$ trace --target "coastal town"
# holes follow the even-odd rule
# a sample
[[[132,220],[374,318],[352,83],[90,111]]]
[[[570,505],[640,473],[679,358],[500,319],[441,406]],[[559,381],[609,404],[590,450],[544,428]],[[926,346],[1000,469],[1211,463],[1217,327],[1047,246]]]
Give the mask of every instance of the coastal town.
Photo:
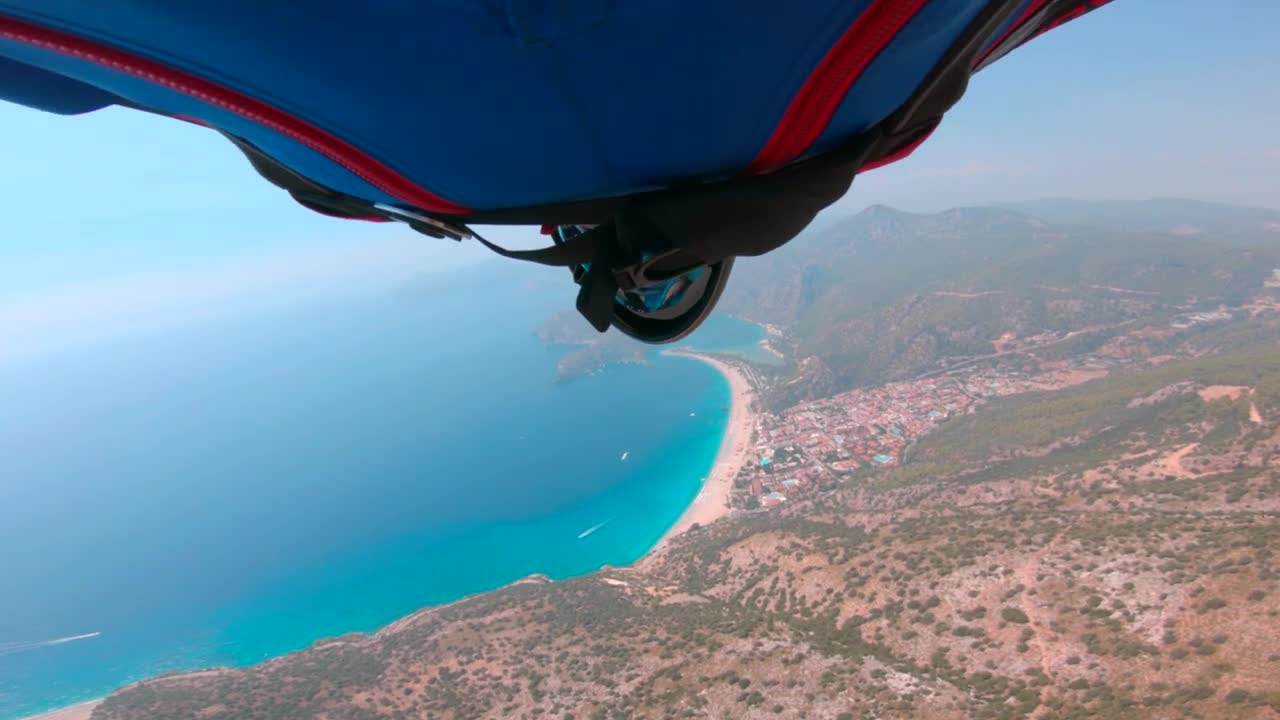
[[[808,493],[860,469],[898,465],[906,447],[946,419],[971,411],[977,399],[1034,390],[1046,385],[1046,379],[1025,377],[1006,372],[969,372],[960,377],[945,376],[849,391],[829,398],[802,403],[777,414],[762,413],[756,416],[752,461],[739,470],[736,487],[750,489],[744,505],[748,508],[770,508]]]
[[[801,403],[777,415],[764,413],[757,416],[754,449],[755,462],[740,469],[737,486],[749,488],[748,508],[774,506],[817,489],[826,482],[865,469],[898,465],[907,446],[950,418],[973,411],[979,401],[1000,396],[1057,389],[1106,375],[1106,370],[1068,367],[1058,367],[1034,374],[1009,370],[983,369],[850,391],[825,399]]]
[[[1035,357],[1035,350],[1051,347],[1081,333],[1046,333],[1020,338],[1007,334],[993,342],[995,353],[908,381],[851,390],[831,397],[799,403],[775,414],[755,406],[750,416],[749,450],[741,454],[745,459],[735,467],[728,506],[748,510],[772,508],[810,494],[850,476],[900,464],[908,447],[940,424],[959,415],[974,412],[987,399],[1023,393],[1061,389],[1106,376],[1118,368],[1143,363],[1158,365],[1174,357],[1152,353],[1151,343],[1196,326],[1225,324],[1243,312],[1251,316],[1280,309],[1272,298],[1260,297],[1242,309],[1189,313],[1171,317],[1164,323],[1136,327],[1116,335],[1092,351],[1068,360],[1045,360]],[[738,374],[753,390],[761,385],[760,375],[749,363],[730,360],[718,364],[722,370]],[[1020,354],[1031,362],[999,363],[994,360]],[[769,327],[770,340],[781,335],[780,329]],[[731,438],[730,445],[744,440]]]
[[[770,507],[811,491],[833,476],[866,467],[894,465],[898,462],[906,445],[926,432],[935,424],[957,413],[965,412],[974,401],[960,382],[945,378],[855,390],[822,400],[803,403],[777,415],[763,414],[758,417],[755,447],[758,463],[743,469],[750,477],[750,490],[756,505]]]

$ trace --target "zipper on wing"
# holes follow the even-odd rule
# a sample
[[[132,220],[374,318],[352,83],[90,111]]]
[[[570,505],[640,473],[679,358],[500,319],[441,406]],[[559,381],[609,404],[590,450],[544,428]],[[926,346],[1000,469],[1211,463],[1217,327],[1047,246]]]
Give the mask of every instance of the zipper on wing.
[[[343,167],[382,192],[420,210],[445,214],[466,214],[468,208],[445,199],[425,189],[339,137],[302,119],[240,92],[162,64],[85,38],[13,18],[0,15],[0,38],[83,60],[117,72],[153,83],[233,113],[294,140],[317,152]]]
[[[767,142],[744,173],[751,175],[770,172],[786,165],[797,159],[816,142],[833,117],[857,79],[890,42],[929,0],[877,0],[860,15],[831,48],[795,96]]]
[[[1060,7],[1050,7],[1051,0],[1033,0],[1010,27],[978,57],[974,64],[974,69],[980,69],[1040,35],[1081,16],[1088,12],[1107,4],[1112,0],[1076,0],[1075,4],[1067,3],[1059,3]],[[1019,37],[1015,42],[1010,42],[1010,38]]]

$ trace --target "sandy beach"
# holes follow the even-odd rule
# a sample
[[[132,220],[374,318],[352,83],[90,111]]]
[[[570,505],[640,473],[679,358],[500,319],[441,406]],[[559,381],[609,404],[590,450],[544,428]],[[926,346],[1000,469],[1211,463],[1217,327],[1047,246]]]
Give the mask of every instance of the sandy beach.
[[[684,351],[668,351],[668,354],[688,357],[709,364],[725,376],[730,385],[732,399],[728,425],[713,467],[696,498],[653,550],[663,547],[669,538],[684,532],[695,525],[705,525],[729,514],[734,477],[750,458],[752,450],[751,438],[755,425],[754,390],[742,372],[732,365],[702,354]]]
[[[103,701],[99,700],[94,700],[65,708],[26,718],[23,720],[88,720],[94,708]]]

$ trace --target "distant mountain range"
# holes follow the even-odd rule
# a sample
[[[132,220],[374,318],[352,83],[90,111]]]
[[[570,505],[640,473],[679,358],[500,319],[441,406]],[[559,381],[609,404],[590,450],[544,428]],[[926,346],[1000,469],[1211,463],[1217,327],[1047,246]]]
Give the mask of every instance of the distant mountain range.
[[[1207,239],[1222,244],[1241,246],[1273,246],[1280,243],[1280,211],[1264,208],[1244,207],[1177,198],[1156,198],[1139,201],[1088,201],[1054,198],[1022,203],[998,203],[994,205],[1062,225],[1082,225],[1131,232],[1149,232]]]
[[[1174,313],[1237,306],[1259,291],[1280,263],[1280,232],[1266,229],[1278,212],[1187,201],[1157,200],[1131,203],[1042,202],[1027,206],[1043,217],[1003,207],[960,208],[934,214],[914,214],[879,205],[803,235],[769,256],[740,260],[720,306],[722,311],[787,328],[803,381],[784,384],[787,393],[774,401],[781,404],[827,395],[835,390],[905,378],[944,367],[947,363],[992,352],[994,342],[1008,333],[1017,338],[1049,332],[1062,334]],[[1172,210],[1169,220],[1159,220],[1160,207]]]

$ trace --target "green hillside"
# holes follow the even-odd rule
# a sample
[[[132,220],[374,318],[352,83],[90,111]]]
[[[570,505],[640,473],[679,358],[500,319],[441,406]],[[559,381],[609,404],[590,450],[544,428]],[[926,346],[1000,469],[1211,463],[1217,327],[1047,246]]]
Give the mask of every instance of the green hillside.
[[[1066,228],[1001,208],[964,208],[923,216],[878,206],[819,231],[801,236],[772,256],[741,261],[721,306],[731,313],[788,328],[798,357],[816,356],[829,367],[839,388],[904,378],[939,368],[947,358],[965,358],[992,352],[992,341],[1009,332],[1021,337],[1046,332],[1064,333],[1147,318],[1241,304],[1258,291],[1280,261],[1280,248],[1235,248],[1199,238],[1081,227]]]

